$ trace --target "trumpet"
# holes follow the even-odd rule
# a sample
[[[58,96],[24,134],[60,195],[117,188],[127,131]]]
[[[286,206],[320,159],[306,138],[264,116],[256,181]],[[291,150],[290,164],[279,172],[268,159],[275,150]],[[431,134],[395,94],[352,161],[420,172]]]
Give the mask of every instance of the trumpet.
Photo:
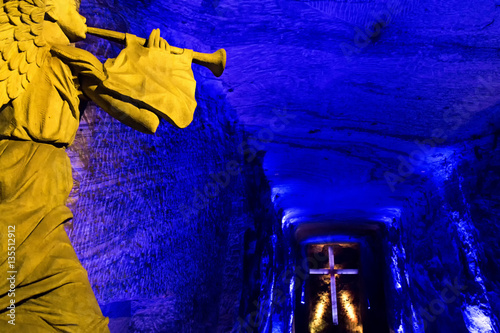
[[[220,77],[224,71],[226,63],[226,52],[224,49],[220,49],[212,53],[193,52],[193,57],[192,62],[205,67],[209,69],[216,77]],[[126,40],[126,34],[121,32],[91,27],[87,27],[87,33],[111,41],[116,42],[125,46]],[[175,54],[182,54],[185,49],[172,46],[170,46],[170,53]],[[141,42],[142,43],[146,44],[146,39],[140,38]]]

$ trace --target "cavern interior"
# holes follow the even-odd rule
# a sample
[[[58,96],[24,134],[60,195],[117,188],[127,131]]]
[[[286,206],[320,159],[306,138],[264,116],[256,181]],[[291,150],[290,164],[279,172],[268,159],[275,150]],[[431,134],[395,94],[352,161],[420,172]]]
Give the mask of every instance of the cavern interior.
[[[218,79],[204,67],[193,65],[197,106],[191,125],[182,129],[163,121],[154,135],[133,131],[90,103],[82,116],[75,141],[68,149],[73,170],[74,186],[68,204],[75,217],[66,229],[112,332],[252,332],[275,333],[340,332],[455,332],[500,332],[500,255],[498,219],[500,208],[500,1],[496,0],[198,0],[82,0],[80,11],[90,26],[131,33],[145,38],[157,27],[170,45],[209,53],[223,47],[227,53],[227,69]],[[115,57],[124,46],[91,36],[76,45],[93,53],[101,60]]]

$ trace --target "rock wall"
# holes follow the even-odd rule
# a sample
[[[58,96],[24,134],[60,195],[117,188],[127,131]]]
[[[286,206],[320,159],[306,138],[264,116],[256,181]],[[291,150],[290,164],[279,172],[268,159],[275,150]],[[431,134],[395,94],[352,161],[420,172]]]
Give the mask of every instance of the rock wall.
[[[247,198],[260,196],[261,186],[248,187],[253,181],[244,170],[226,179],[228,161],[245,170],[249,167],[236,149],[246,135],[227,101],[221,83],[203,69],[195,68],[198,105],[193,123],[186,129],[177,129],[163,122],[155,135],[142,134],[123,125],[92,105],[86,110],[75,142],[69,150],[74,169],[75,187],[69,201],[75,217],[69,232],[72,241],[82,263],[87,270],[95,293],[105,315],[110,316],[110,329],[115,332],[229,332],[236,321],[242,292],[244,244],[243,239],[246,229],[255,227],[254,213]],[[158,6],[139,2],[115,3],[89,1],[82,4],[81,11],[89,20],[89,25],[120,31],[132,31],[144,37],[154,28],[160,27],[172,45],[178,40],[201,51],[211,51],[209,47],[192,37],[165,28],[172,21],[179,23],[181,19],[166,10],[154,13]],[[90,37],[82,46],[91,51],[103,60],[118,55],[120,46]]]
[[[498,321],[500,313],[498,307],[498,285],[499,273],[497,267],[499,252],[497,239],[498,229],[496,216],[499,188],[498,158],[497,135],[492,135],[454,146],[447,147],[447,153],[430,166],[431,177],[422,178],[422,184],[414,189],[414,193],[406,199],[400,218],[394,220],[387,230],[388,244],[386,258],[390,268],[388,297],[392,300],[391,316],[394,330],[402,329],[406,332],[499,332]]]

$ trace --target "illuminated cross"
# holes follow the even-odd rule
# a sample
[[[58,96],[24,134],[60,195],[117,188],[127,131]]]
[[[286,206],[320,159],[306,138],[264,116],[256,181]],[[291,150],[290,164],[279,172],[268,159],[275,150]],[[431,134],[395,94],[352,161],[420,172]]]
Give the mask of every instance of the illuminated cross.
[[[335,275],[338,274],[358,274],[358,269],[334,269],[335,262],[334,257],[333,245],[328,246],[329,258],[329,268],[323,269],[310,269],[308,274],[330,274],[331,297],[332,309],[333,325],[338,325],[338,314],[337,297]]]

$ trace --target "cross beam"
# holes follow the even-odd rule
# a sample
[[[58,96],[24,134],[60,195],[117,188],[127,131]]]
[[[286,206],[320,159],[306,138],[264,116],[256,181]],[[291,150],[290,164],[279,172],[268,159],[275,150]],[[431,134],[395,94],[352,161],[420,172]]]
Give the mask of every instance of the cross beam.
[[[359,273],[358,269],[334,269],[335,262],[334,257],[333,245],[328,246],[329,258],[329,269],[310,269],[308,274],[330,275],[331,296],[332,310],[333,324],[338,326],[338,313],[337,298],[336,285],[335,274],[357,274]]]

